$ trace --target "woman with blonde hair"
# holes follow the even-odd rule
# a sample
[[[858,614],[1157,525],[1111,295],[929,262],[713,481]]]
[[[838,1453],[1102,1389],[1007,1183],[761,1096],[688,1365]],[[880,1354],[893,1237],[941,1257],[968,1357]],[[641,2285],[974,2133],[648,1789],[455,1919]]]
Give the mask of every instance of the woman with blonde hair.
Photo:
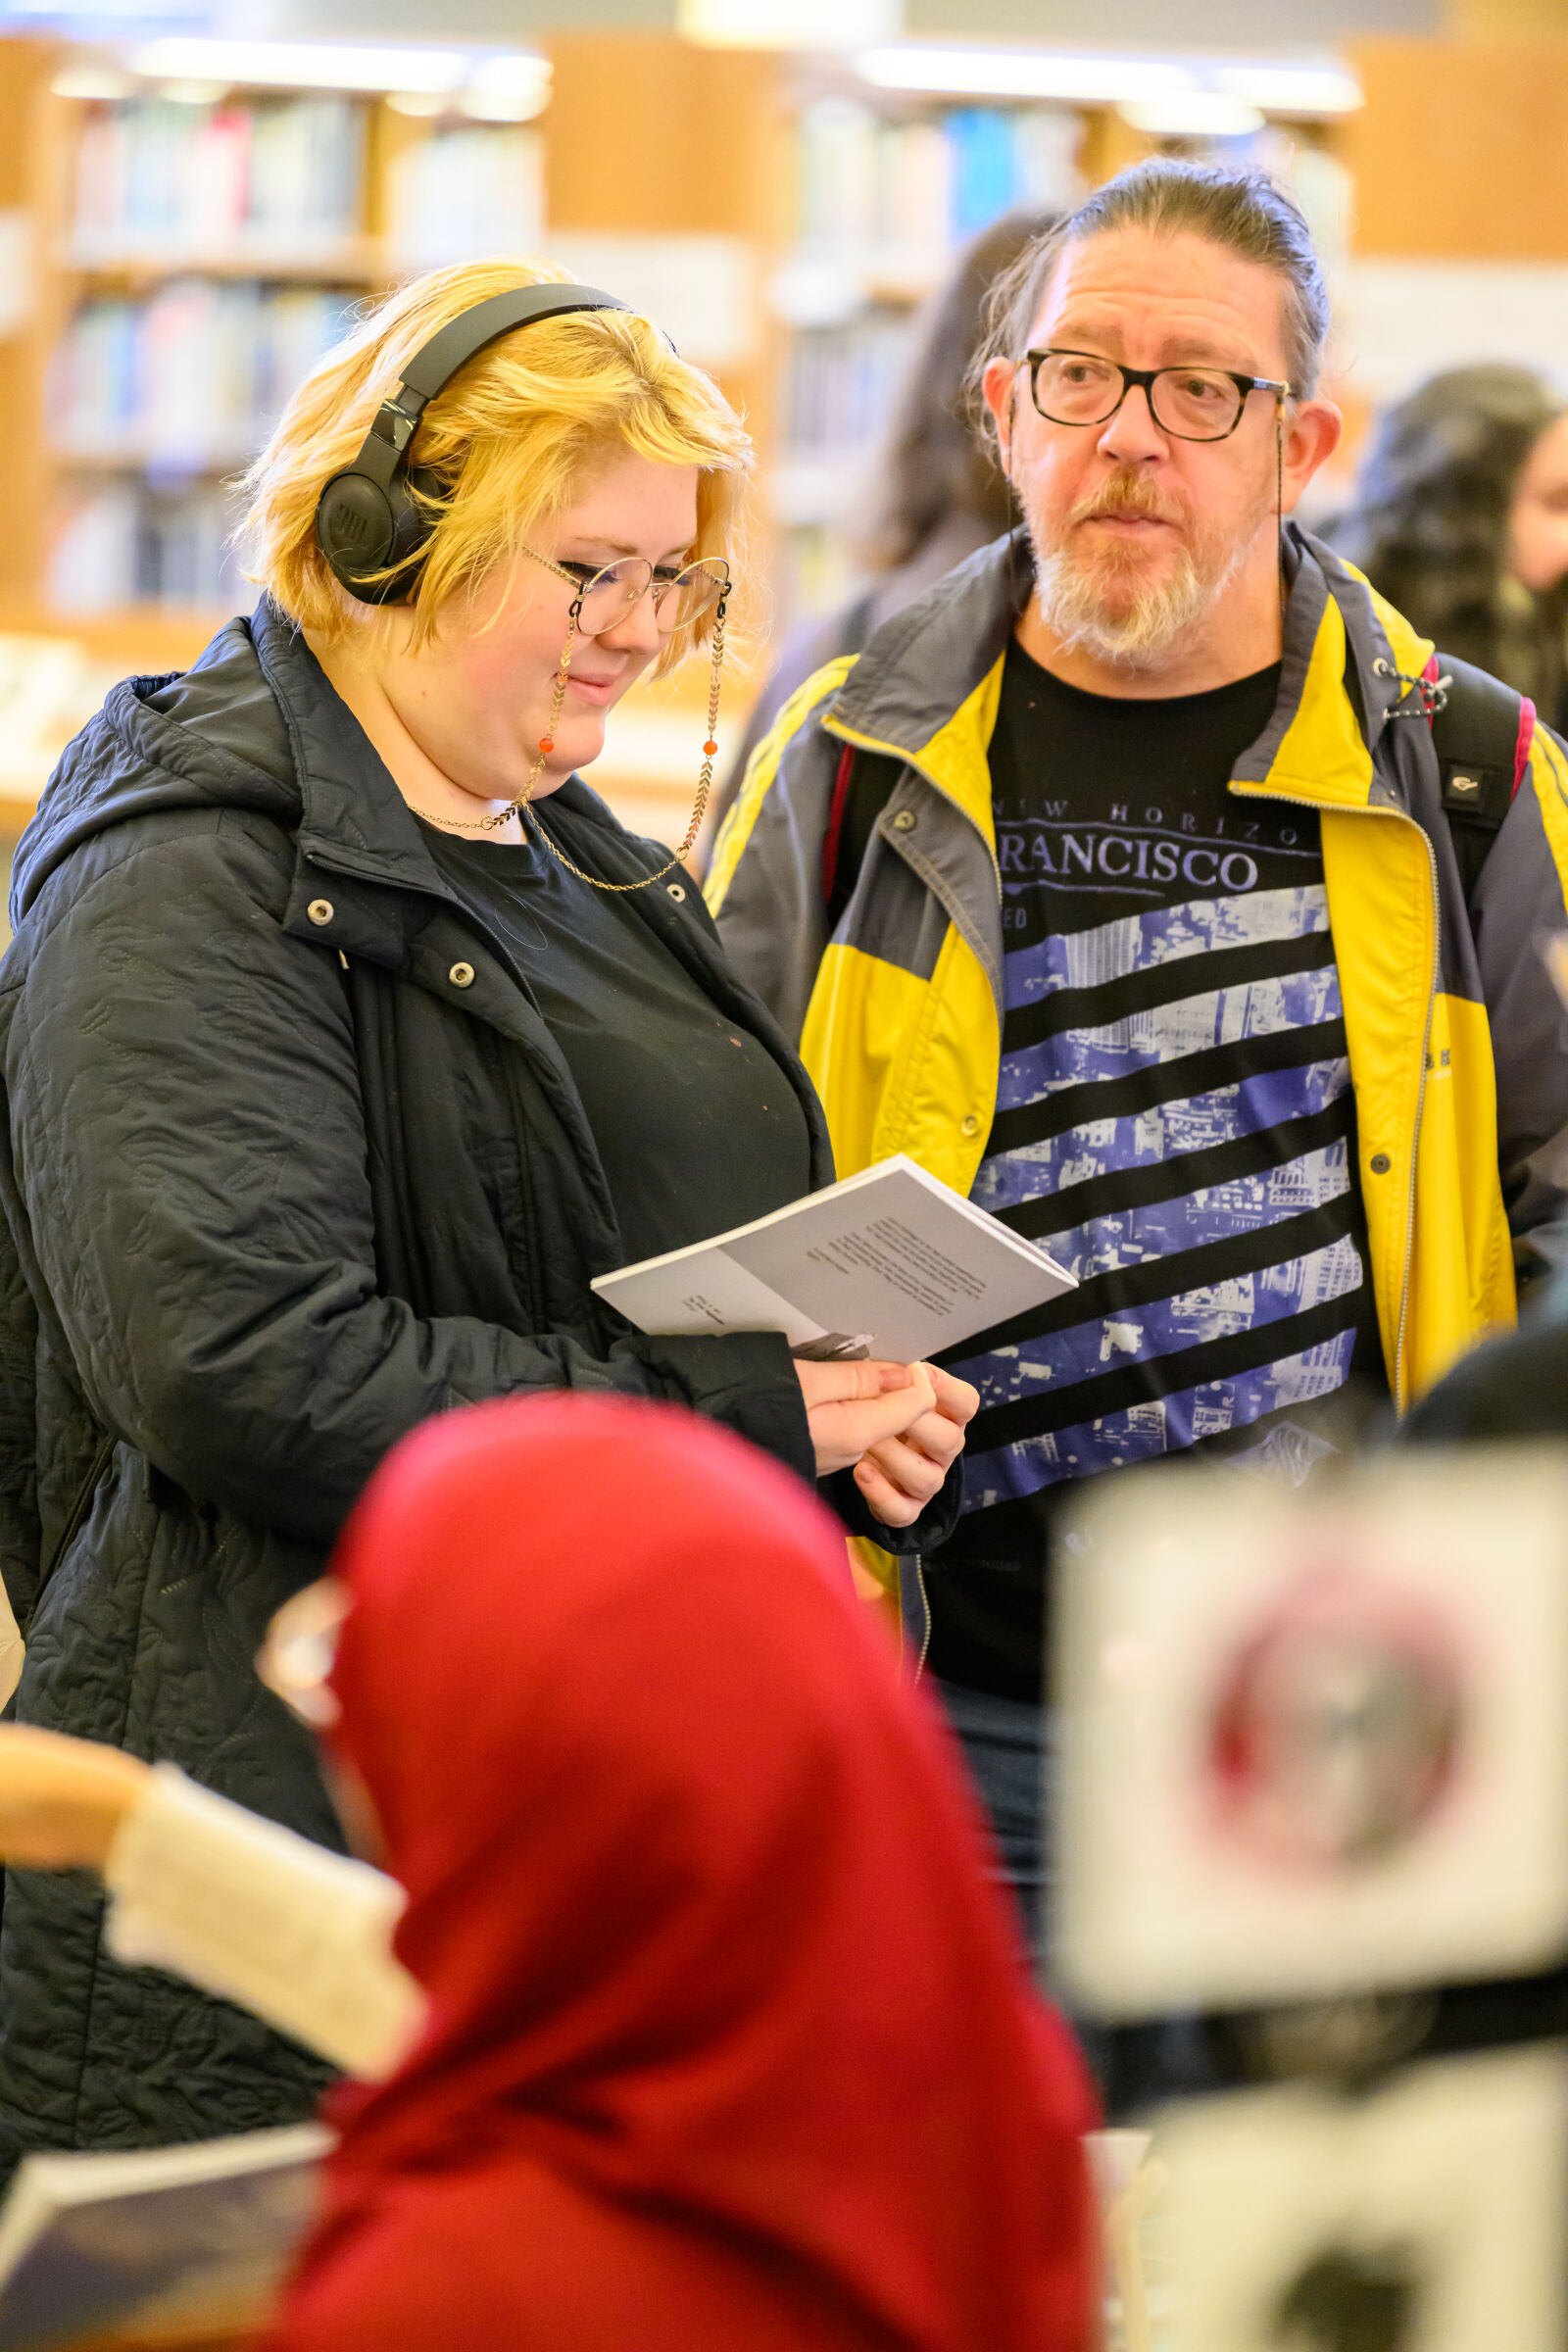
[[[675,858],[626,834],[574,773],[599,753],[607,711],[640,673],[697,649],[712,667],[701,787],[707,789],[748,441],[717,389],[639,315],[549,269],[496,262],[436,272],[397,292],[301,386],[250,478],[255,615],[224,627],[188,674],[123,682],[66,754],[18,854],[0,1033],[7,1150],[0,1153],[0,1563],[27,1646],[19,1718],[179,1763],[192,1778],[334,1846],[343,1841],[306,1737],[249,1671],[270,1612],[313,1578],[375,1463],[411,1426],[457,1403],[549,1388],[611,1391],[689,1405],[832,1490],[849,1525],[908,1550],[945,1533],[971,1390],[920,1367],[797,1365],[778,1336],[645,1339],[596,1299],[594,1276],[775,1208],[832,1174],[819,1108],[782,1034],[730,972]],[[311,2110],[321,2064],[237,2011],[105,1954],[100,1900],[80,1880],[10,1874],[0,1942],[0,2147],[146,2144],[266,2126]]]

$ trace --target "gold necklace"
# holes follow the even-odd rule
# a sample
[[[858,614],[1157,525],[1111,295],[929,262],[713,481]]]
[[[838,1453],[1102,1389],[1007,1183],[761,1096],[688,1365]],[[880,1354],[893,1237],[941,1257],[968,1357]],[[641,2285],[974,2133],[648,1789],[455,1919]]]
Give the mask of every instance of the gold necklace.
[[[538,741],[536,758],[522,792],[495,814],[472,821],[437,817],[410,803],[413,812],[443,831],[486,833],[498,830],[514,814],[525,817],[532,830],[563,866],[595,889],[621,895],[642,889],[662,879],[682,862],[698,840],[711,788],[713,760],[717,752],[716,731],[724,647],[726,598],[720,597],[715,613],[706,739],[696,803],[684,841],[662,867],[635,883],[618,885],[605,882],[583,870],[551,839],[531,803],[547,757],[553,751],[566,685],[580,604],[574,600],[568,617],[568,631],[556,675],[552,708],[546,733]]]

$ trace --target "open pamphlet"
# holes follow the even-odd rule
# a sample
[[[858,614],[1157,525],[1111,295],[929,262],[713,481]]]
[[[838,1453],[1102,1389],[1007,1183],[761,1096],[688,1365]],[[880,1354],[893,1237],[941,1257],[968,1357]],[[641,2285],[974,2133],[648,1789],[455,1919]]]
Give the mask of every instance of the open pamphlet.
[[[646,1260],[594,1281],[593,1290],[649,1335],[679,1336],[763,1331],[783,1333],[797,1356],[823,1359],[870,1356],[900,1362],[916,1361],[953,1347],[1076,1287],[1074,1277],[1043,1251],[901,1154],[713,1239]]]
[[[107,2333],[127,2346],[186,2329],[248,2329],[264,2324],[315,2207],[318,2170],[332,2138],[322,2126],[310,2124],[141,2151],[32,2154],[24,2159],[0,2214],[0,2352],[26,2352]]]

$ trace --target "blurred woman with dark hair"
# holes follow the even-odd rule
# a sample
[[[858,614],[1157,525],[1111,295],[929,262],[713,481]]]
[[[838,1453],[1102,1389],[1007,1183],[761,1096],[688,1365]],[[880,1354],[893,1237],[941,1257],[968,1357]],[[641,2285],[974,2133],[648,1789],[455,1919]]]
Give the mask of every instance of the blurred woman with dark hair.
[[[1336,547],[1369,576],[1373,586],[1449,656],[1471,662],[1532,698],[1544,718],[1560,729],[1568,718],[1568,404],[1536,372],[1513,366],[1488,365],[1452,369],[1432,377],[1378,420],[1360,469],[1355,507],[1328,533]]]
[[[739,787],[754,749],[791,694],[829,660],[858,652],[877,628],[947,571],[1012,527],[1009,490],[990,449],[979,444],[968,414],[966,384],[983,332],[990,290],[1027,246],[1054,226],[1055,214],[1019,210],[1003,216],[966,247],[949,278],[932,298],[915,336],[890,418],[868,520],[859,537],[858,552],[870,578],[849,606],[792,635],[762,689],[722,793],[716,796],[709,827],[710,841]]]

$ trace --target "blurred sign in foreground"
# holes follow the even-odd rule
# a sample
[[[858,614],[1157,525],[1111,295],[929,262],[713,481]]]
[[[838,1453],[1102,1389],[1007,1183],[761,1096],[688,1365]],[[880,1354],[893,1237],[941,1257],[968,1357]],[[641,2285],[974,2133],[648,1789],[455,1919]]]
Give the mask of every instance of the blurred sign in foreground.
[[[1568,1466],[1551,1450],[1405,1456],[1301,1493],[1239,1473],[1173,1466],[1090,1494],[1068,1568],[1063,1614],[1062,1900],[1055,1960],[1069,1996],[1106,2018],[1287,2002],[1402,1985],[1512,1976],[1548,1967],[1568,1949]]]

